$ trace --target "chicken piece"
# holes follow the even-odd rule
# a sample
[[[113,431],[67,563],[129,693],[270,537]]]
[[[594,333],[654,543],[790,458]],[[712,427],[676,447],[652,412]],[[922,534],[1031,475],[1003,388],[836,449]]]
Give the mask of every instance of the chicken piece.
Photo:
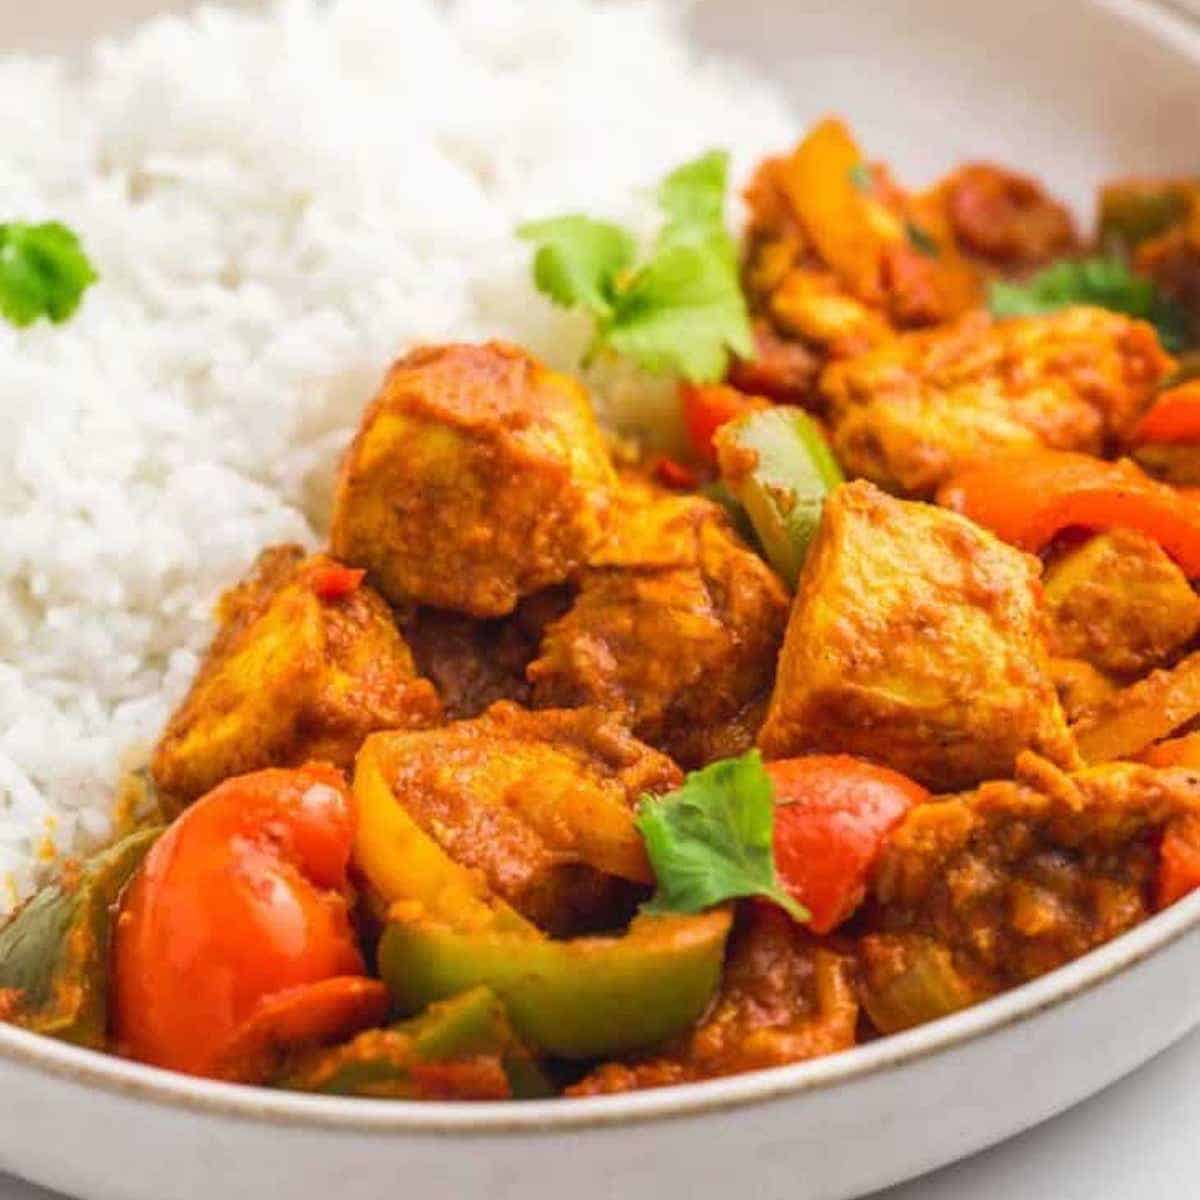
[[[1024,982],[1071,961],[1150,916],[1160,873],[1159,844],[1165,832],[1192,834],[1200,806],[1200,781],[1194,771],[1123,763],[1085,769],[1069,776],[1030,754],[1019,762],[1017,782],[988,782],[974,792],[915,807],[891,835],[874,880],[874,909],[866,915],[871,934],[862,941],[868,1011],[879,997],[888,1002],[898,976],[892,965],[919,938],[941,949],[947,974],[956,973],[966,994],[975,998]],[[947,989],[939,985],[929,997],[935,1007]],[[890,1016],[889,1002],[879,1007]]]
[[[787,594],[775,574],[739,540],[719,506],[700,497],[661,494],[631,481],[627,485],[610,537],[592,557],[574,605],[547,629],[539,656],[527,670],[538,706],[596,705],[620,716],[637,736],[667,752],[688,767],[702,764],[713,746],[733,754],[753,744],[755,707],[770,687],[787,613]]]
[[[1047,315],[996,322],[976,313],[950,327],[902,336],[868,353],[828,368],[820,387],[827,403],[833,448],[847,474],[863,476],[895,493],[926,499],[956,471],[980,457],[1041,445],[1096,454],[1125,437],[1173,366],[1151,325],[1100,309],[1078,306]]]
[[[1119,685],[1088,662],[1080,659],[1062,658],[1051,658],[1050,672],[1065,716],[1070,726],[1085,720],[1097,711],[1107,706],[1119,691]]]
[[[821,358],[801,342],[781,337],[769,321],[759,318],[753,322],[754,355],[751,359],[734,361],[729,371],[729,382],[736,388],[749,395],[769,397],[779,403],[806,406],[812,403],[822,364]]]
[[[1190,769],[1200,769],[1200,732],[1191,732],[1177,737],[1165,739],[1148,748],[1139,755],[1139,761],[1155,767],[1184,767]]]
[[[1129,678],[1165,664],[1200,631],[1200,601],[1182,572],[1155,541],[1135,530],[1116,529],[1097,535],[1061,555],[1047,567],[1043,582],[1049,625],[1049,643],[1052,654],[1082,659],[1109,675]]]
[[[854,1045],[858,1009],[853,980],[853,959],[801,930],[780,909],[754,902],[744,907],[734,934],[721,991],[711,1012],[693,1032],[654,1056],[629,1063],[607,1063],[566,1092],[575,1097],[618,1093],[695,1081],[798,1062],[846,1049]]]
[[[1049,196],[1035,179],[992,164],[978,163],[961,166],[939,185],[956,238],[965,252],[1005,271],[1020,271],[1040,266],[1075,249],[1079,241],[1070,210]]]
[[[850,753],[889,766],[937,791],[958,788],[1010,773],[1019,752],[1032,747],[1065,766],[1074,762],[1074,748],[1051,680],[1040,609],[1037,562],[955,514],[927,505],[893,499],[864,481],[839,486],[826,500],[822,521],[801,576],[786,635],[774,692],[758,743],[769,760],[817,751]]]
[[[343,465],[336,494],[331,534],[332,551],[343,560],[369,569],[373,583],[393,602],[418,602],[482,617],[500,617],[512,611],[522,596],[564,582],[576,572],[603,535],[615,477],[585,393],[577,381],[551,371],[515,347],[492,342],[485,345],[450,345],[416,350],[396,364],[366,415]]]
[[[305,559],[300,547],[282,546],[264,551],[249,578],[227,593],[217,606],[218,632],[188,696],[171,718],[153,757],[152,772],[157,787],[176,806],[186,805],[227,778],[269,767],[297,766],[313,759],[348,768],[364,738],[376,730],[426,727],[441,722],[441,706],[433,685],[417,675],[413,660],[385,602],[355,574],[323,555]]]
[[[455,862],[480,873],[490,890],[547,932],[562,936],[613,928],[629,918],[653,876],[634,822],[634,804],[643,793],[663,793],[681,783],[681,772],[668,758],[636,740],[612,717],[593,709],[529,711],[502,701],[479,717],[433,730],[390,734],[373,738],[362,754],[383,765],[390,790],[409,815]]]
[[[564,589],[551,589],[523,600],[510,617],[486,621],[443,610],[421,608],[414,611],[403,628],[420,673],[436,684],[448,719],[455,720],[477,716],[498,700],[509,700],[528,706],[532,692],[525,671],[536,655],[546,625],[563,614],[571,603],[571,594]]]
[[[833,357],[839,358],[861,352],[890,340],[893,330],[885,317],[846,291],[833,273],[821,269],[798,267],[792,269],[771,295],[767,304],[767,310],[774,324],[785,336],[822,348]]]

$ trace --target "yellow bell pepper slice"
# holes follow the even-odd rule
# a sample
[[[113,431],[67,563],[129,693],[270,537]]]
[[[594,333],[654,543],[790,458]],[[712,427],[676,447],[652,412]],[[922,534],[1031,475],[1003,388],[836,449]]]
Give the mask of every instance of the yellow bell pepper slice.
[[[481,875],[457,863],[413,819],[394,795],[391,783],[392,744],[387,734],[369,737],[357,759],[353,788],[357,809],[357,827],[353,857],[375,896],[383,901],[382,909],[397,901],[417,902],[434,919],[450,921],[460,929],[495,929],[516,932],[535,939],[543,936],[538,929],[490,892]]]

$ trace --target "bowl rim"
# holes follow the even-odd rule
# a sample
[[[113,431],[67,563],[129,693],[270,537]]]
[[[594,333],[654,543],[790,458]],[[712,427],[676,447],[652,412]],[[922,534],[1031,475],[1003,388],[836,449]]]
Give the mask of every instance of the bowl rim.
[[[200,1115],[238,1117],[264,1124],[346,1133],[428,1136],[500,1136],[592,1130],[679,1119],[782,1100],[883,1074],[1018,1026],[1102,986],[1200,929],[1200,890],[1110,942],[1036,980],[937,1021],[857,1047],[805,1062],[719,1079],[621,1095],[564,1100],[485,1102],[427,1102],[319,1096],[200,1079],[77,1047],[0,1022],[0,1064],[30,1070],[108,1094]],[[1200,79],[1200,20],[1176,0],[1089,0],[1195,62]]]
[[[801,1063],[712,1080],[614,1096],[501,1102],[430,1102],[321,1096],[200,1079],[79,1047],[0,1023],[0,1064],[9,1063],[124,1098],[163,1105],[199,1115],[239,1117],[271,1125],[344,1132],[426,1135],[520,1135],[590,1130],[690,1117],[781,1100],[896,1070],[969,1042],[1000,1034],[1097,989],[1200,929],[1200,890],[1110,942],[1040,978],[939,1020],[868,1044]]]

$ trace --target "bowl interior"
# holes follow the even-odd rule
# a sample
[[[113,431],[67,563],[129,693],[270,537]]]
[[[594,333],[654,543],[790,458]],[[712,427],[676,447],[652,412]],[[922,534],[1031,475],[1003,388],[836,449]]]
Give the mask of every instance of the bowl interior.
[[[781,2],[750,5],[710,1],[696,6],[695,27],[701,42],[755,63],[786,84],[802,125],[830,111],[848,115],[868,152],[893,163],[914,182],[930,178],[957,161],[987,159],[1011,163],[1038,176],[1087,214],[1097,181],[1112,175],[1196,171],[1198,154],[1194,130],[1200,85],[1195,58],[1187,52],[1189,29],[1159,6],[1124,2],[1009,0],[1002,4],[964,4],[956,0],[872,0],[834,5]]]

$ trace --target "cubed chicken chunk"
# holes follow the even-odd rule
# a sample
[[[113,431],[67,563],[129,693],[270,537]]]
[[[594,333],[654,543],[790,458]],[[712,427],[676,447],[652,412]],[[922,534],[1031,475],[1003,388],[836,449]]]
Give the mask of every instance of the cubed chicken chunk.
[[[988,782],[972,793],[914,807],[891,836],[876,873],[869,935],[862,940],[865,1004],[876,1025],[886,1032],[938,1016],[952,1008],[1046,973],[1126,931],[1176,896],[1164,886],[1161,845],[1165,837],[1194,843],[1200,811],[1200,781],[1194,771],[1122,763],[1085,769],[1069,776],[1030,754],[1019,763],[1017,781]]]
[[[732,939],[721,990],[711,1011],[692,1032],[656,1055],[630,1062],[605,1064],[568,1091],[571,1096],[612,1094],[690,1082],[798,1062],[846,1049],[854,1045],[858,1012],[852,956],[801,931],[783,911],[761,903],[744,907]]]
[[[758,742],[769,759],[816,751],[851,753],[893,768],[937,790],[957,788],[1009,773],[1020,751],[1035,748],[1063,765],[1074,761],[1074,750],[1050,675],[1036,561],[954,514],[922,503],[894,499],[863,480],[839,487],[829,497],[794,600],[771,704]]]
[[[739,540],[719,506],[701,497],[660,494],[630,481],[608,540],[594,553],[573,606],[547,629],[539,656],[528,668],[535,704],[562,706],[593,704],[620,715],[636,735],[689,766],[750,747],[772,677],[786,619],[787,594],[775,574]]]
[[[1069,658],[1051,658],[1050,671],[1065,716],[1069,725],[1073,725],[1108,705],[1120,690],[1119,684],[1085,660]]]
[[[1200,631],[1200,600],[1180,569],[1154,540],[1135,530],[1115,529],[1093,537],[1057,557],[1045,571],[1044,586],[1052,654],[1085,660],[1101,671],[1117,677],[1133,677],[1164,665]]]
[[[585,392],[575,380],[551,371],[516,347],[493,342],[485,345],[448,345],[417,350],[396,363],[368,412],[343,464],[335,499],[331,536],[333,552],[344,561],[369,569],[372,581],[393,603],[418,602],[482,617],[500,617],[512,611],[521,597],[563,582],[576,572],[602,537],[615,477]]]
[[[364,739],[376,730],[424,727],[440,723],[441,705],[434,686],[417,675],[412,657],[384,601],[354,573],[324,555],[306,559],[300,547],[284,546],[264,551],[249,578],[222,597],[218,610],[219,630],[188,696],[170,720],[153,757],[152,770],[157,787],[176,805],[188,804],[225,779],[262,768],[299,765],[311,759],[348,767]]]
[[[984,456],[1039,446],[1097,453],[1127,436],[1173,365],[1149,324],[1096,308],[1076,307],[1047,315],[996,322],[976,313],[949,327],[904,335],[858,357],[831,366],[822,377],[821,390],[827,406],[833,447],[847,474],[865,477],[890,491],[912,497],[927,498],[957,470]]]
[[[381,734],[369,740],[359,759],[359,776],[368,763],[413,821],[459,864],[479,873],[490,891],[547,932],[560,936],[615,927],[629,918],[653,877],[635,821],[635,804],[642,794],[668,791],[682,781],[679,769],[665,756],[636,740],[613,718],[594,709],[528,711],[510,702],[499,702],[479,717],[432,730]]]

